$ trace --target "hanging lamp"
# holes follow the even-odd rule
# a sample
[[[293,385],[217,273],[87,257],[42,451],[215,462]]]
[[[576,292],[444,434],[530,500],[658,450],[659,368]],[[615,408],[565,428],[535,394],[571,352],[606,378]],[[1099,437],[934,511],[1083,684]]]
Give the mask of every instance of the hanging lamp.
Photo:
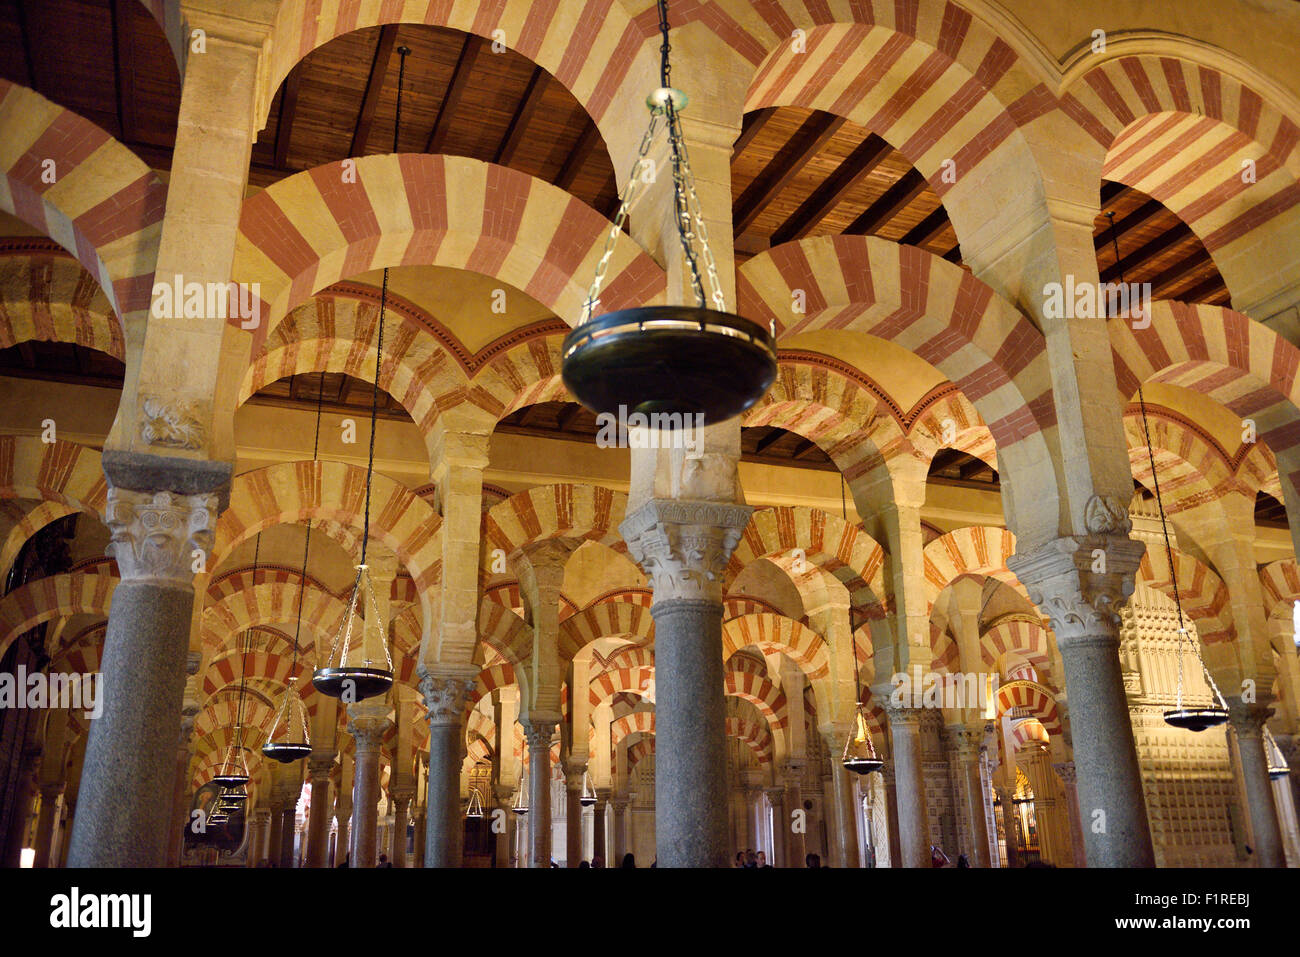
[[[597,796],[591,780],[589,771],[584,771],[582,790],[579,800],[580,805],[584,807],[593,807],[597,802]]]
[[[1151,442],[1142,386],[1138,385],[1139,406],[1157,506],[1178,619],[1178,661],[1176,707],[1164,713],[1163,718],[1171,726],[1196,732],[1223,724],[1228,718],[1226,703],[1188,631],[1184,624],[1177,574],[1172,555],[1172,547],[1155,464],[1153,447]],[[1218,704],[1205,707],[1188,707],[1184,701],[1184,657],[1182,646],[1186,640],[1197,660]],[[1113,211],[1107,211],[1115,261],[1120,261]],[[1119,276],[1122,284],[1125,280],[1122,271]]]
[[[520,783],[511,807],[512,812],[519,816],[526,815],[529,811],[529,804],[527,796],[527,778],[526,773],[521,775]]]
[[[1176,707],[1163,713],[1164,721],[1171,726],[1197,732],[1223,724],[1229,717],[1226,703],[1200,653],[1196,642],[1192,640],[1184,623],[1176,569],[1173,560],[1171,542],[1157,476],[1142,387],[1138,386],[1139,405],[1152,475],[1157,507],[1160,518],[1167,560],[1178,619],[1178,658]],[[1201,707],[1187,705],[1184,700],[1184,641],[1190,647],[1218,704]]]
[[[267,739],[261,750],[264,755],[280,763],[287,764],[310,755],[311,747],[305,704],[296,689],[302,613],[305,595],[312,525],[309,519],[307,524],[300,582],[300,590],[294,639],[293,660],[286,690]],[[323,376],[318,396],[313,453],[313,463],[317,461],[322,414],[324,385]]]
[[[726,420],[747,410],[764,395],[776,377],[777,361],[774,332],[728,311],[688,159],[679,114],[688,105],[687,95],[671,86],[667,0],[658,0],[661,47],[661,86],[646,98],[651,117],[596,269],[579,324],[567,334],[562,347],[562,377],[567,388],[585,406],[595,413],[687,416],[702,415],[705,424]],[[606,271],[617,241],[649,162],[647,155],[661,118],[665,119],[675,200],[674,218],[696,306],[645,306],[622,309],[595,318]],[[694,426],[694,421],[655,420],[672,426]]]
[[[484,815],[484,811],[483,802],[478,787],[470,787],[470,795],[465,814],[466,819],[482,819]]]
[[[237,705],[235,734],[219,770],[211,780],[223,789],[232,790],[245,786],[250,778],[244,753],[243,736],[243,724],[247,679],[247,658],[251,640],[251,632],[245,631],[243,637],[244,642],[241,657],[241,677]],[[260,545],[260,532],[255,543],[252,583],[256,588]]]
[[[861,698],[860,674],[856,646],[856,639],[851,635],[855,676],[855,697],[856,705],[854,727],[850,730],[842,755],[842,764],[847,770],[861,775],[865,775],[883,769],[884,762],[875,750],[868,727]],[[842,520],[847,524],[847,512],[844,475],[841,475]]]
[[[370,524],[370,505],[374,467],[374,457],[378,401],[389,272],[387,266],[383,272],[376,338],[376,368],[372,392],[371,424],[365,490],[364,522],[360,561],[345,616],[331,648],[325,667],[317,669],[313,676],[313,686],[322,693],[351,703],[386,693],[393,683],[392,661],[387,642],[387,629],[374,594],[373,585],[366,561]],[[406,57],[411,51],[405,46],[397,48],[400,57],[393,144],[393,152],[398,153],[402,92]],[[359,642],[354,640],[354,620],[360,606],[372,628],[363,628]],[[378,635],[377,640],[367,643],[367,634]]]

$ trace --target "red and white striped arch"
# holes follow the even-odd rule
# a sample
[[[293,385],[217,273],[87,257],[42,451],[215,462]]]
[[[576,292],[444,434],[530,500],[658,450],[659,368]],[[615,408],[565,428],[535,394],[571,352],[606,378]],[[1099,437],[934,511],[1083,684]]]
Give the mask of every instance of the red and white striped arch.
[[[494,550],[500,548],[509,559],[527,545],[554,538],[571,538],[595,541],[621,552],[627,551],[618,531],[626,506],[626,495],[601,487],[584,484],[562,483],[534,487],[516,494],[491,508],[484,516],[481,537],[482,543],[481,574],[485,581],[493,578]]]
[[[254,352],[285,316],[317,291],[343,279],[386,266],[431,265],[463,269],[496,278],[528,294],[571,325],[578,323],[597,260],[602,256],[610,223],[576,198],[550,184],[514,170],[464,157],[418,154],[384,154],[333,163],[291,176],[248,198],[243,205],[232,273],[238,281],[260,283],[264,322],[254,333]],[[664,271],[632,240],[621,233],[615,243],[601,300],[603,312],[661,300],[664,290]]]
[[[1180,601],[1184,614],[1194,622],[1197,635],[1207,650],[1216,645],[1230,645],[1237,636],[1227,587],[1222,580],[1210,567],[1193,556],[1174,547],[1172,551]],[[1164,549],[1148,549],[1139,565],[1138,578],[1169,598],[1173,599],[1173,581]],[[1225,660],[1220,653],[1216,660]]]
[[[1148,489],[1155,490],[1146,434],[1149,429],[1162,498],[1168,513],[1173,514],[1234,493],[1255,496],[1247,483],[1238,478],[1234,464],[1217,441],[1193,421],[1175,411],[1147,404],[1147,425],[1144,430],[1140,409],[1131,404],[1125,412],[1124,425],[1133,477]]]
[[[1134,399],[1139,384],[1155,380],[1197,391],[1253,423],[1259,440],[1267,444],[1275,457],[1281,483],[1290,501],[1300,494],[1300,385],[1295,378],[1300,365],[1300,350],[1266,326],[1225,307],[1159,301],[1152,304],[1150,327],[1135,330],[1127,319],[1112,319],[1108,324],[1118,386],[1123,401]]]
[[[117,575],[103,565],[94,569],[47,576],[24,584],[0,598],[0,657],[18,636],[43,622],[85,614],[107,617],[113,592],[119,580]]]
[[[1002,616],[988,626],[981,635],[980,642],[981,659],[985,667],[998,671],[1008,679],[1023,662],[1033,666],[1043,683],[1050,687],[1055,683],[1050,675],[1051,655],[1050,647],[1051,633],[1039,618],[1028,615],[1014,614]]]
[[[67,248],[101,286],[110,304],[126,325],[144,319],[150,306],[154,271],[167,190],[145,163],[105,131],[25,87],[0,79],[0,207]]]
[[[1030,680],[1013,680],[999,686],[995,696],[997,714],[1000,719],[1006,712],[1021,709],[1016,713],[1016,717],[1031,716],[1039,720],[1048,734],[1061,734],[1062,724],[1057,707],[1055,696],[1047,687]]]
[[[1037,519],[1036,525],[1055,528],[1059,522],[1055,475],[1047,445],[1055,440],[1056,416],[1044,336],[1010,303],[968,272],[921,249],[867,236],[825,236],[785,243],[751,258],[738,270],[737,289],[741,312],[756,319],[773,317],[783,338],[818,329],[841,330],[879,337],[907,349],[943,372],[977,409],[993,435],[1005,471],[1036,493],[1015,504],[1026,514],[1008,518]],[[807,311],[792,314],[792,292],[803,289]]]
[[[1015,552],[1016,538],[1009,530],[993,526],[966,526],[951,531],[931,541],[924,549],[924,567],[927,602],[927,612],[932,611],[935,602],[946,587],[963,575],[976,575],[996,578],[1012,587],[1032,606],[1027,591],[1007,566],[1007,560]]]
[[[1290,618],[1295,600],[1300,599],[1300,569],[1294,559],[1282,559],[1263,566],[1260,570],[1259,574],[1266,610],[1269,617],[1282,616]]]
[[[648,608],[639,602],[621,601],[595,604],[563,620],[560,625],[559,652],[561,661],[570,661],[586,646],[602,638],[622,638],[640,646],[653,642],[654,622]]]
[[[1107,151],[1101,177],[1130,185],[1160,201],[1193,230],[1214,258],[1235,301],[1254,301],[1276,288],[1287,288],[1298,272],[1286,258],[1272,257],[1263,242],[1293,244],[1300,234],[1300,125],[1270,98],[1226,70],[1196,60],[1198,51],[1189,47],[1185,56],[1138,53],[1113,57],[1070,79],[1062,99],[1063,109]],[[1254,164],[1254,178],[1242,175],[1247,163]]]
[[[763,558],[771,559],[796,577],[799,573],[798,562],[824,570],[845,585],[854,607],[881,609],[887,594],[884,573],[885,554],[881,546],[861,527],[817,509],[805,507],[780,506],[755,510],[727,566],[727,583],[733,582],[747,564]]]
[[[113,308],[96,279],[54,242],[31,237],[0,241],[0,260],[7,266],[0,274],[0,349],[30,341],[46,341],[71,343],[125,360],[124,329]]]
[[[891,457],[911,451],[899,423],[877,389],[869,388],[862,374],[849,365],[815,353],[786,352],[782,355],[775,384],[741,420],[744,427],[772,426],[791,431],[816,443],[833,461],[851,485],[860,481],[869,484]]]
[[[218,521],[216,544],[208,566],[214,568],[239,544],[269,526],[322,518],[360,530],[365,507],[366,471],[361,468],[336,462],[300,461],[266,467],[241,474],[233,480],[229,506]],[[395,554],[411,576],[420,598],[424,622],[434,621],[430,605],[441,573],[441,516],[426,502],[380,473],[373,475],[370,514],[372,535]]]

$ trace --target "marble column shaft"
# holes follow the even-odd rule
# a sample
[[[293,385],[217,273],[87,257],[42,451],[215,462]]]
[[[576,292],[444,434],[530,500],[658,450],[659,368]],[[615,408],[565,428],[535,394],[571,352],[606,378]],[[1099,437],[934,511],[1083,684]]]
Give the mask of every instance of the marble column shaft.
[[[464,673],[443,672],[424,675],[419,686],[426,705],[430,730],[424,845],[424,866],[431,868],[461,867],[462,863],[464,826],[461,809],[460,778],[465,752],[464,721],[474,680],[467,669]]]
[[[529,841],[528,866],[532,868],[549,868],[552,858],[551,769],[550,748],[555,731],[560,719],[560,715],[548,716],[533,715],[523,722],[529,755]]]
[[[306,866],[312,868],[322,868],[327,866],[330,813],[330,775],[335,762],[333,754],[309,758],[308,771],[311,788],[311,798],[309,814]]]
[[[368,708],[366,700],[350,707],[353,713],[347,729],[355,738],[355,756],[353,798],[354,817],[352,833],[351,867],[370,868],[376,866],[378,849],[378,803],[380,795],[380,746],[387,718],[380,713],[387,710],[381,699],[378,704]]]
[[[218,506],[217,494],[179,495],[109,488],[105,519],[113,538],[109,547],[123,577],[114,592],[104,644],[100,691],[103,713],[91,724],[69,852],[70,867],[154,867],[164,864],[172,815],[171,797],[175,778],[194,599],[192,552],[209,553],[212,547]]]
[[[1268,774],[1263,735],[1263,729],[1268,717],[1273,713],[1271,708],[1261,703],[1243,703],[1239,698],[1228,698],[1230,720],[1236,735],[1243,783],[1246,791],[1254,843],[1254,862],[1256,867],[1271,868],[1286,868],[1284,845],[1270,778]]]

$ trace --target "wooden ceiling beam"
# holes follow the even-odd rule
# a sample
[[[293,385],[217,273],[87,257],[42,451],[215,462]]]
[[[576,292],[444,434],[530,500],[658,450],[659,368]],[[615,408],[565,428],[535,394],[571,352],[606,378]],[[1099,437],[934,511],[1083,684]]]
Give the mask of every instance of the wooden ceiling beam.
[[[736,235],[745,232],[758,216],[776,196],[824,146],[846,121],[840,117],[818,112],[808,118],[745,190],[735,204],[734,231]]]
[[[1158,299],[1172,297],[1168,295],[1181,284],[1186,283],[1188,275],[1208,263],[1212,263],[1212,259],[1203,246],[1199,246],[1182,259],[1161,271],[1159,275],[1152,281],[1152,297]]]
[[[580,171],[590,158],[597,146],[601,142],[599,131],[594,122],[590,122],[570,153],[554,182],[557,187],[564,190],[569,190]]]
[[[1222,298],[1222,294],[1227,292],[1225,284],[1218,273],[1210,276],[1190,289],[1179,295],[1179,301],[1190,302],[1205,302],[1215,299]]]
[[[1116,241],[1122,238],[1124,234],[1139,226],[1154,216],[1166,210],[1158,200],[1149,200],[1126,216],[1116,221],[1114,229],[1114,236]],[[1111,229],[1108,222],[1094,238],[1094,246],[1097,251],[1107,248],[1113,248]]]
[[[364,155],[395,43],[398,28],[396,24],[387,24],[381,27],[367,80],[362,102],[349,149],[349,157],[359,157]]]
[[[467,87],[474,64],[482,45],[482,38],[470,33],[466,38],[458,60],[426,144],[425,153],[436,153],[441,152],[450,128],[452,116],[456,111]]]
[[[293,125],[296,112],[303,61],[299,61],[291,70],[285,81],[284,89],[281,99],[278,119],[273,163],[277,170],[289,169],[287,163]]]
[[[920,172],[913,168],[892,185],[885,193],[844,230],[845,234],[873,234],[892,219],[924,192],[928,185],[926,179]]]
[[[583,412],[583,408],[580,404],[573,403],[561,413],[558,419],[558,429],[562,432],[569,432],[573,424]]]
[[[776,443],[788,434],[784,430],[774,427],[770,427],[769,433],[759,438],[752,454],[759,455],[763,454]]]
[[[1131,272],[1135,267],[1156,257],[1193,235],[1189,227],[1180,222],[1177,226],[1163,233],[1115,263],[1101,270],[1099,279],[1103,282],[1111,282]]]
[[[771,236],[772,246],[804,237],[843,200],[848,191],[873,171],[894,149],[874,133],[869,135],[811,195],[796,210]]]
[[[509,166],[522,142],[529,123],[540,105],[546,85],[546,75],[544,70],[539,66],[534,68],[524,92],[511,119],[504,138],[496,152],[494,162],[501,165]]]
[[[945,208],[941,205],[930,214],[900,240],[900,244],[921,247],[937,239],[951,223]]]
[[[739,155],[759,133],[775,113],[775,108],[766,108],[746,114],[744,118],[741,133],[733,145],[732,163],[734,164]]]

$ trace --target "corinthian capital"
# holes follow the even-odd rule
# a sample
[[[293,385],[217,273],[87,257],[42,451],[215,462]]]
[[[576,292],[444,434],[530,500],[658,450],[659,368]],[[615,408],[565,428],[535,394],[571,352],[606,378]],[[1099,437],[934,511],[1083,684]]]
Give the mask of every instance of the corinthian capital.
[[[521,721],[529,750],[534,751],[549,750],[555,731],[560,719],[558,715],[535,714],[525,720]]]
[[[195,550],[200,551],[205,564],[214,542],[219,498],[215,493],[184,495],[167,492],[145,492],[109,486],[105,517],[112,539],[105,552],[116,560],[123,580],[191,588],[194,572]]]
[[[1062,649],[1087,644],[1110,644],[1118,641],[1119,608],[1133,594],[1136,572],[1145,548],[1144,544],[1117,532],[1099,532],[1091,534],[1054,539],[1028,552],[1012,555],[1007,564],[1026,588],[1032,601],[1049,617],[1059,645]]]
[[[419,688],[426,704],[428,719],[431,725],[455,725],[463,722],[468,705],[469,698],[474,686],[474,679],[466,675],[431,673],[421,677]]]
[[[653,499],[627,517],[619,528],[632,556],[650,577],[656,602],[667,600],[703,600],[720,602],[725,568],[749,520],[752,510],[749,506],[693,501]]]

